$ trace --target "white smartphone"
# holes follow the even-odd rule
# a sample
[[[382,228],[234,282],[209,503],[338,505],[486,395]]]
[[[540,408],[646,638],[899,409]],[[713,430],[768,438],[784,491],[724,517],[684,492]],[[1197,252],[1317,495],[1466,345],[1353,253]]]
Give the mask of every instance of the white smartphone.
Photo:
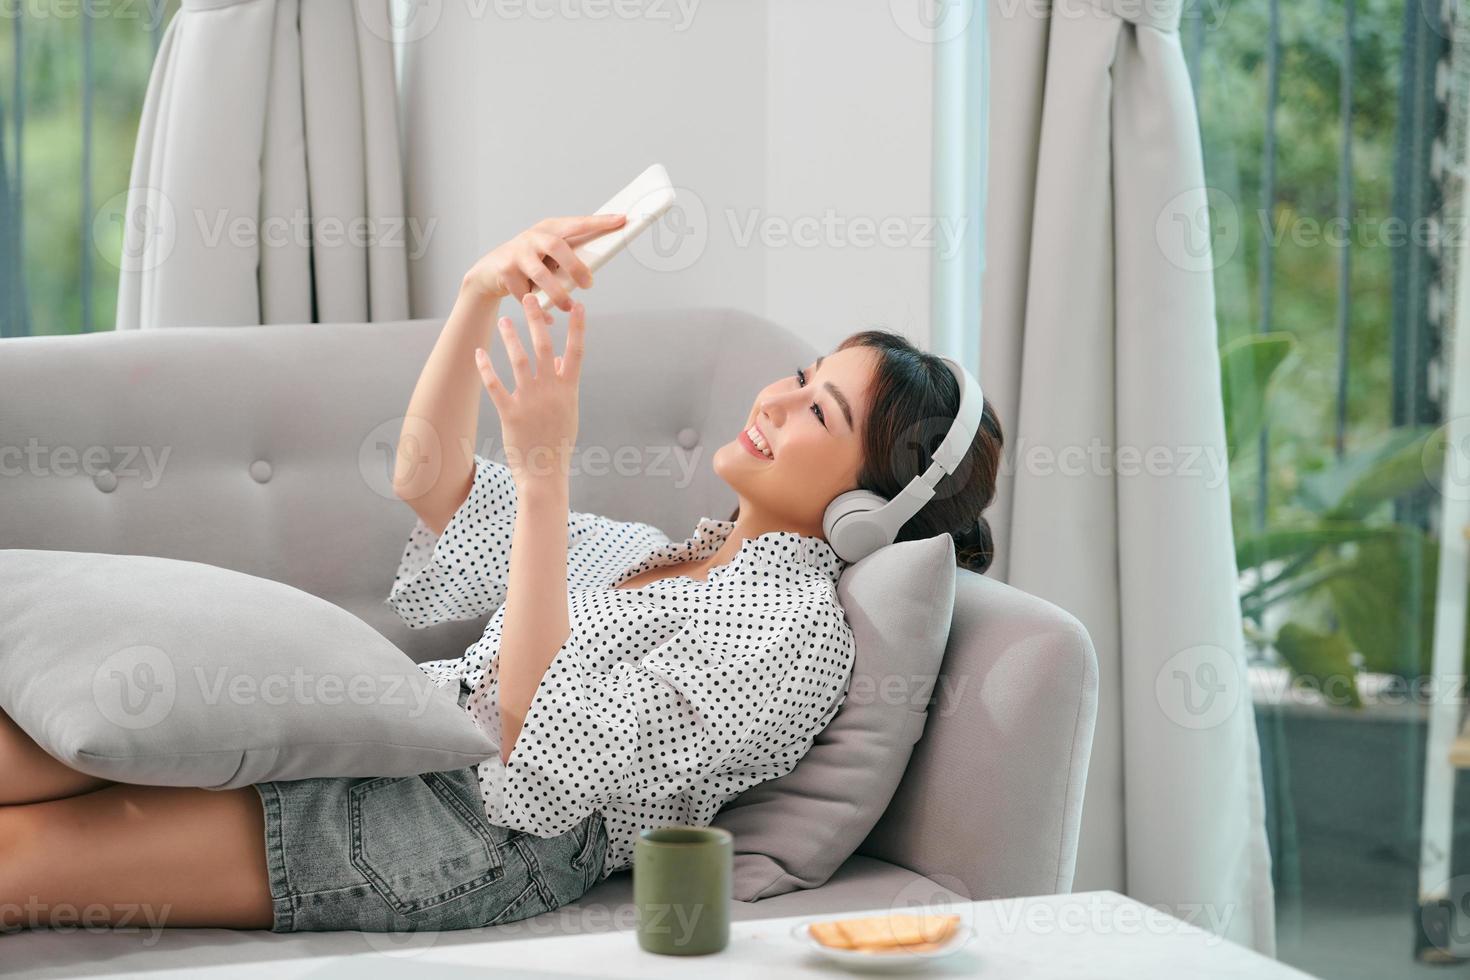
[[[628,216],[624,224],[577,247],[573,252],[595,273],[635,238],[659,220],[675,202],[675,192],[664,166],[654,163],[598,210],[595,214],[624,213]],[[562,286],[570,292],[577,288],[567,271],[559,268],[555,274]],[[544,290],[538,288],[533,295],[543,311],[549,310],[553,303]]]

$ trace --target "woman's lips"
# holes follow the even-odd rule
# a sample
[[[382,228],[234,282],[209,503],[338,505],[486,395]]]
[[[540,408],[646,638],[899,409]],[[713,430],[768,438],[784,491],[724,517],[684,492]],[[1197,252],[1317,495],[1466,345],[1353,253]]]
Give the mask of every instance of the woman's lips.
[[[738,442],[751,454],[765,462],[773,461],[759,450],[751,440],[746,430],[742,430],[738,438]]]

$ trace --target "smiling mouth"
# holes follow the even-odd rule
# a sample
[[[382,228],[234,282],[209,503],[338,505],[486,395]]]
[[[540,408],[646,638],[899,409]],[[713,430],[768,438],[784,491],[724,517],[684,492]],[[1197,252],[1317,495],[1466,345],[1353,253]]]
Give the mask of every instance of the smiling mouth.
[[[763,460],[768,462],[773,460],[773,455],[766,446],[764,438],[755,426],[751,425],[739,435],[738,441],[749,453]]]

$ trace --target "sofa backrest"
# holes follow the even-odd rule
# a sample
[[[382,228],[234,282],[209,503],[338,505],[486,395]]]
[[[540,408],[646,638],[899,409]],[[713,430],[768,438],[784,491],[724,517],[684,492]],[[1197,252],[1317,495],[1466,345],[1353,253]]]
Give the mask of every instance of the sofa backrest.
[[[443,322],[431,319],[388,323],[179,328],[0,340],[0,547],[144,554],[202,561],[281,581],[334,602],[371,624],[418,661],[457,656],[478,637],[482,622],[462,622],[411,632],[384,603],[415,516],[389,487],[393,452],[408,397]],[[1070,886],[1098,685],[1095,658],[1082,628],[1056,606],[962,570],[949,646],[934,711],[897,796],[862,849],[977,897],[1062,891]],[[680,540],[701,516],[728,517],[736,498],[710,466],[714,450],[736,436],[759,389],[817,354],[809,344],[765,319],[729,308],[593,315],[588,331],[571,508],[649,523]],[[485,397],[474,450],[503,460],[498,417]],[[512,376],[499,342],[489,348],[503,380]],[[565,323],[559,320],[552,337],[560,349]]]
[[[392,452],[413,386],[444,321],[427,319],[404,322],[189,328],[2,340],[0,348],[0,547],[136,553],[203,561],[282,581],[339,604],[371,624],[419,661],[456,655],[476,639],[483,623],[451,623],[429,631],[410,631],[384,603],[415,515],[390,489]],[[711,468],[713,450],[738,435],[754,395],[776,376],[815,356],[810,346],[762,318],[723,308],[589,317],[571,508],[651,523],[677,540],[689,534],[700,516],[728,517],[737,500]],[[475,451],[504,460],[498,418],[487,396],[482,402]],[[499,341],[490,348],[502,379],[512,376]],[[559,350],[564,337],[564,317],[552,331]]]

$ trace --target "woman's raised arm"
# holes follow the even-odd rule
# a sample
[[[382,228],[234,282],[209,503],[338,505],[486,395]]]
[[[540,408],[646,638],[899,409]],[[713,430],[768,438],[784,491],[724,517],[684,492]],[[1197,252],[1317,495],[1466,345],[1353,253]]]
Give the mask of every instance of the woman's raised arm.
[[[555,357],[549,335],[550,319],[530,295],[522,300],[532,340],[532,351],[525,350],[509,317],[500,317],[498,324],[514,374],[514,392],[502,385],[484,349],[475,351],[478,372],[500,416],[508,463],[516,485],[517,509],[510,551],[510,564],[499,651],[498,701],[501,719],[501,759],[508,759],[543,675],[569,636],[567,561],[569,471],[578,431],[578,392],[585,331],[583,305],[572,305],[563,357]]]
[[[473,351],[487,343],[502,296],[481,292],[466,281],[415,385],[399,437],[393,483],[395,494],[406,502],[435,534],[441,534],[469,492],[474,476],[473,448],[477,430],[478,405],[482,389],[474,367]]]
[[[474,362],[474,349],[487,346],[501,300],[510,295],[518,300],[540,286],[562,310],[571,310],[571,300],[554,273],[562,267],[583,290],[592,284],[592,275],[574,253],[573,248],[624,223],[625,214],[544,219],[482,257],[463,277],[456,302],[422,370],[411,397],[400,434],[395,464],[394,490],[436,534],[441,533],[469,493],[473,481],[478,409],[482,388]]]

